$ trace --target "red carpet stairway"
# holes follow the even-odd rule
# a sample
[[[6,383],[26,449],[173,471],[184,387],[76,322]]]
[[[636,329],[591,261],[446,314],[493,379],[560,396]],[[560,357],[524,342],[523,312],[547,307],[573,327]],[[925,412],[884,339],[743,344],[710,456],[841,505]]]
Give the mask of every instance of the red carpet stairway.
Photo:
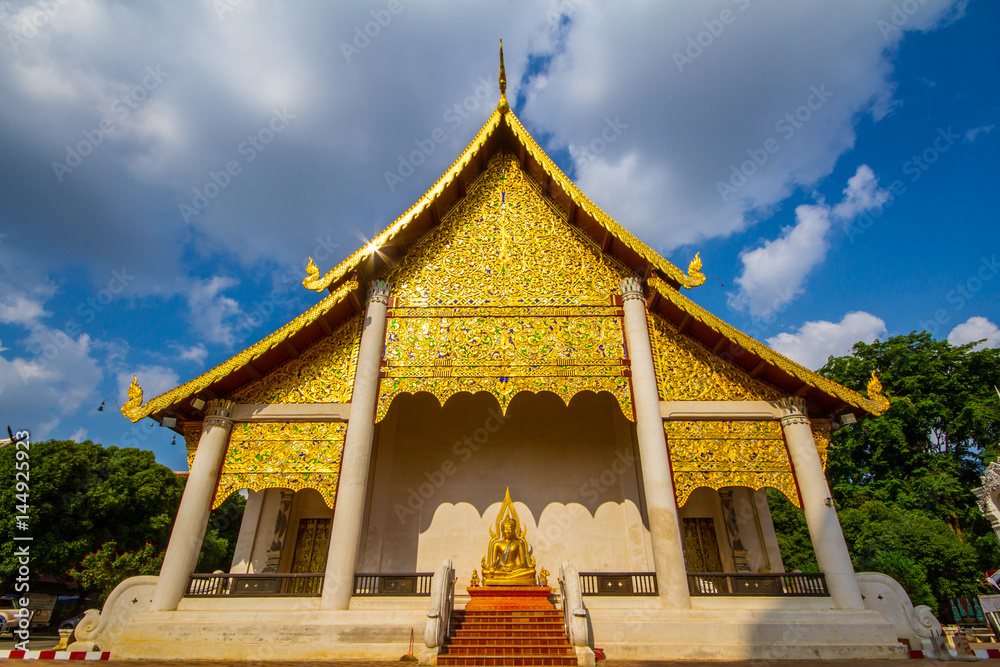
[[[451,622],[452,630],[451,635],[436,663],[443,666],[506,666],[539,665],[568,666],[578,664],[575,652],[567,640],[561,610],[536,610],[512,609],[484,611],[454,611]]]

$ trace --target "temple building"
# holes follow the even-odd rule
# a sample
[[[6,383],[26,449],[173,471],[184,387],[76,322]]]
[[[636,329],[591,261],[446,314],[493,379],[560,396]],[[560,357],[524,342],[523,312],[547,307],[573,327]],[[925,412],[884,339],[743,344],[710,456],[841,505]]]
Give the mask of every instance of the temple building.
[[[324,295],[314,306],[261,341],[204,374],[146,403],[137,380],[121,412],[134,422],[148,416],[184,436],[191,471],[159,576],[128,579],[113,593],[89,637],[116,658],[272,659],[395,658],[406,652],[412,629],[424,664],[593,664],[595,647],[612,659],[896,658],[921,640],[864,592],[872,583],[854,572],[823,470],[832,429],[888,407],[874,375],[865,396],[825,379],[733,328],[689,299],[705,280],[698,255],[682,272],[591,203],[540,148],[507,105],[501,51],[500,102],[472,142],[426,194],[374,239],[324,275],[311,261],[303,286]],[[249,494],[230,573],[193,574],[211,510],[240,489]],[[774,489],[804,511],[821,573],[785,572],[764,489]],[[877,584],[910,618],[921,615],[891,579]],[[533,622],[555,631],[552,640],[517,640]],[[492,643],[474,632],[492,624],[509,632]]]

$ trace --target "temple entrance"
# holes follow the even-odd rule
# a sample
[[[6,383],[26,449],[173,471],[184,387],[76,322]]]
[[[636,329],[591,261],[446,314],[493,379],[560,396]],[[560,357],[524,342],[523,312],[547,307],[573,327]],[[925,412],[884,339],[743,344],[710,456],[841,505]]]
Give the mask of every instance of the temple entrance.
[[[722,572],[723,570],[718,542],[713,519],[699,518],[684,518],[682,522],[686,564],[688,572]]]
[[[329,545],[331,519],[313,519],[300,519],[296,538],[294,554],[291,569],[291,573],[324,573]]]
[[[446,559],[452,559],[460,580],[468,581],[487,549],[490,528],[508,485],[539,566],[555,572],[563,560],[571,560],[579,570],[606,572],[651,572],[653,565],[649,534],[641,499],[641,474],[635,448],[635,430],[612,396],[581,392],[566,405],[556,395],[519,393],[503,414],[496,399],[484,393],[455,395],[442,406],[429,394],[397,396],[377,431],[359,573],[432,572]]]

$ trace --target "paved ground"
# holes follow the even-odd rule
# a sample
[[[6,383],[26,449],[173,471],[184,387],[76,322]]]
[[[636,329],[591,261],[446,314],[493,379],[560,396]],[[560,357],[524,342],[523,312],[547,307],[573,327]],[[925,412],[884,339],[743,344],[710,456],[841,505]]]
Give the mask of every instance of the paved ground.
[[[769,667],[852,667],[856,665],[867,667],[914,667],[925,666],[944,667],[942,662],[927,660],[876,660],[863,662],[853,661],[753,661],[731,662],[653,661],[602,661],[598,663],[601,667]],[[341,661],[305,662],[211,661],[144,661],[140,662],[126,661],[108,661],[88,664],[103,665],[110,667],[152,667],[156,666],[171,667],[222,667],[228,665],[235,667],[251,667],[255,665],[270,667],[396,667],[416,664],[407,662]],[[24,664],[30,667],[66,667],[67,663],[63,661],[34,660]]]

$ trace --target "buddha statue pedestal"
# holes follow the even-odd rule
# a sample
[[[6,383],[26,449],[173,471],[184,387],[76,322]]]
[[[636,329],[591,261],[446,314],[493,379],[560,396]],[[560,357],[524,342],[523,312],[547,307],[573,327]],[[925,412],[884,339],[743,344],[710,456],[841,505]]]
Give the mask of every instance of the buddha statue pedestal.
[[[470,596],[470,600],[465,606],[465,611],[514,610],[526,609],[531,610],[551,610],[555,608],[549,598],[552,588],[547,586],[468,586],[467,590]]]

